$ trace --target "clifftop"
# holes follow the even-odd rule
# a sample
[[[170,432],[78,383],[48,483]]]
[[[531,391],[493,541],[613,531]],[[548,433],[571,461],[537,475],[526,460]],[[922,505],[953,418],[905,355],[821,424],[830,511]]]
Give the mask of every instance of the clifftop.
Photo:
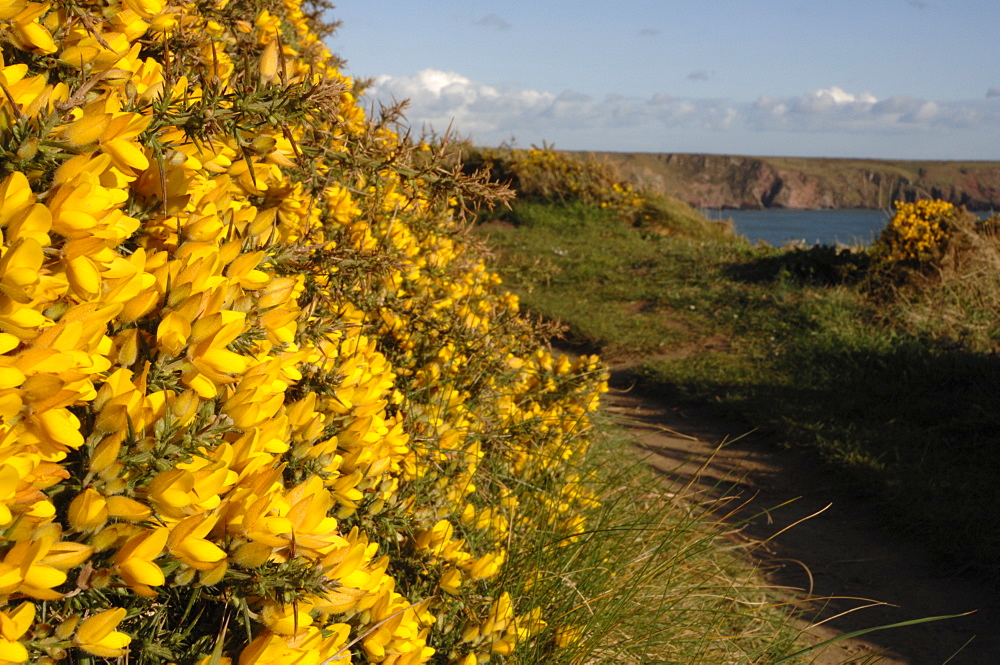
[[[940,198],[972,210],[1000,209],[1000,162],[918,161],[819,158],[761,157],[676,153],[618,153],[589,153],[594,158],[614,164],[626,178],[638,186],[677,197],[694,206],[716,208],[889,208],[895,200],[911,201],[928,198]]]

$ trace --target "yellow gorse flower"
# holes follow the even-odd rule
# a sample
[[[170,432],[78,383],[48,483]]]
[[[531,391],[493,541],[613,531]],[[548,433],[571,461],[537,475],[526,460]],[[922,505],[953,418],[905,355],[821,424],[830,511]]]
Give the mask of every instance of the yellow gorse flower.
[[[85,651],[98,656],[109,658],[120,656],[125,654],[132,638],[126,634],[115,630],[118,625],[126,616],[126,611],[120,607],[101,612],[82,621],[78,626],[73,638],[74,643]]]
[[[163,551],[170,533],[167,528],[159,528],[151,531],[141,530],[129,539],[115,554],[114,561],[117,573],[132,590],[143,596],[152,597],[156,595],[151,588],[165,584],[165,577],[162,570],[154,561]]]
[[[48,11],[51,6],[47,3],[22,2],[16,1],[10,2],[4,2],[5,6],[0,10],[0,21],[7,24],[9,39],[19,48],[41,54],[51,54],[57,52],[57,47],[48,29],[40,23],[39,18]]]
[[[28,650],[18,641],[28,631],[35,618],[35,606],[29,602],[22,602],[8,611],[0,612],[0,660],[13,663],[20,663],[27,662],[30,656]]]

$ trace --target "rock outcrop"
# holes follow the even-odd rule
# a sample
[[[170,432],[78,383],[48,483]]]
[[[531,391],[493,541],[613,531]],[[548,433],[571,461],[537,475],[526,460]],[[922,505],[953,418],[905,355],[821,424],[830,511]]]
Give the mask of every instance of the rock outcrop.
[[[621,169],[624,176],[639,186],[675,196],[697,207],[714,208],[888,208],[897,200],[911,201],[926,198],[940,198],[973,210],[1000,209],[1000,162],[966,162],[754,157],[703,154],[593,153],[594,158],[611,162]]]

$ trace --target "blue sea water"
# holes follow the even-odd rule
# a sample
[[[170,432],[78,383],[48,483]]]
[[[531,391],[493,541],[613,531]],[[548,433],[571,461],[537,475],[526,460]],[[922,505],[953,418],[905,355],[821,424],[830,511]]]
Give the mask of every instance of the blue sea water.
[[[702,211],[708,219],[719,220],[732,219],[736,232],[755,243],[761,239],[776,248],[792,243],[810,246],[819,244],[832,245],[840,244],[869,246],[878,236],[889,220],[891,213],[884,210],[866,209],[813,210],[768,209],[760,210],[725,210],[711,209]]]

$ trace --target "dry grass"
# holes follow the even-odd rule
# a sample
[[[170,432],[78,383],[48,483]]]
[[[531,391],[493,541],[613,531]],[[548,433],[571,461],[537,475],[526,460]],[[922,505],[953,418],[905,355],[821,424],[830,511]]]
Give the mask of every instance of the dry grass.
[[[942,341],[947,345],[960,345],[978,352],[994,352],[1000,350],[1000,229],[995,218],[982,223],[967,213],[959,219],[939,259],[921,270],[910,273],[905,281],[892,290],[892,315],[906,328],[918,335]]]

